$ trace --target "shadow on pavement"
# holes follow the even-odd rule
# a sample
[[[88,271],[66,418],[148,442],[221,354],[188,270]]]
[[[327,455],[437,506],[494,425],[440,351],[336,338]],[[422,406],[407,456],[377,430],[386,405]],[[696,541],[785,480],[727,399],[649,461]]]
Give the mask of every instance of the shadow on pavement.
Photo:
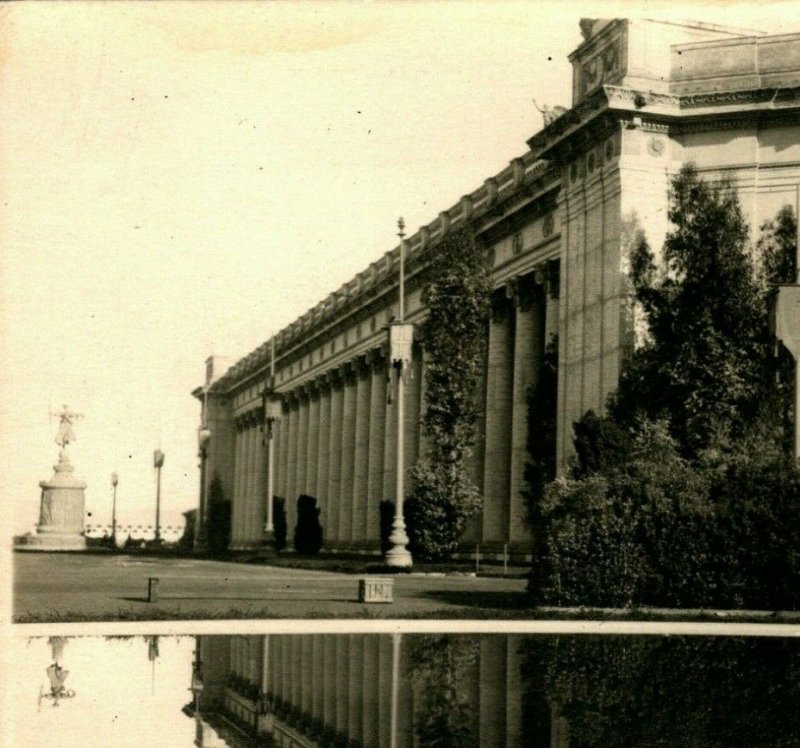
[[[533,609],[535,606],[525,592],[508,592],[476,591],[472,590],[456,591],[431,590],[419,593],[419,596],[452,606],[488,609],[524,610]]]

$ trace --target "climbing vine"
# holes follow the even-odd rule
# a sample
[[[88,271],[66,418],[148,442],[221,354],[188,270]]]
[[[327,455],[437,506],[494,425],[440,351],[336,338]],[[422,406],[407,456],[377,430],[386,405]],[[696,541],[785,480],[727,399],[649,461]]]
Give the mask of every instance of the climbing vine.
[[[437,246],[430,270],[429,283],[424,289],[422,299],[429,312],[421,327],[426,353],[425,381],[426,389],[426,407],[422,420],[423,431],[428,439],[426,457],[411,471],[413,488],[408,507],[412,551],[422,559],[445,558],[453,552],[470,516],[480,509],[482,499],[478,488],[468,475],[468,458],[475,440],[478,411],[476,392],[482,375],[491,297],[491,269],[484,249],[478,246],[468,227],[452,234]]]

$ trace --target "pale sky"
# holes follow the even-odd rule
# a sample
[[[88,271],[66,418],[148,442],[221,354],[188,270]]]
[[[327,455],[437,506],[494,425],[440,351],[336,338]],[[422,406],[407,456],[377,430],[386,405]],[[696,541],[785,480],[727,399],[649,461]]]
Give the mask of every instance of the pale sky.
[[[87,481],[86,506],[92,521],[111,522],[111,471],[119,472],[118,522],[152,523],[156,507],[152,451],[158,446],[167,454],[162,479],[162,522],[170,525],[197,502],[196,434],[200,407],[189,394],[203,380],[205,358],[212,353],[239,357],[249,352],[395,245],[396,221],[403,214],[410,234],[520,155],[543,121],[531,102],[570,105],[571,70],[566,57],[581,41],[578,20],[584,15],[688,18],[779,31],[800,28],[796,5],[716,5],[675,8],[674,4],[483,2],[399,3],[13,3],[0,6],[0,336],[3,362],[0,397],[0,496],[15,533],[28,531],[38,521],[39,481],[49,478],[59,450],[53,442],[58,422],[47,414],[65,404],[83,414],[70,449],[77,476]]]
[[[49,694],[50,683],[46,670],[52,663],[52,650],[47,638],[13,639],[8,661],[13,669],[13,678],[5,681],[5,701],[10,719],[2,732],[10,746],[40,746],[48,748],[74,748],[78,746],[113,746],[117,748],[189,748],[194,745],[195,721],[181,712],[182,707],[194,699],[190,689],[196,637],[159,637],[159,657],[151,662],[148,657],[148,642],[142,635],[126,639],[95,637],[67,638],[59,665],[69,672],[64,683],[67,689],[75,691],[75,698],[59,700],[59,707],[54,707],[51,699],[39,699],[40,689]]]

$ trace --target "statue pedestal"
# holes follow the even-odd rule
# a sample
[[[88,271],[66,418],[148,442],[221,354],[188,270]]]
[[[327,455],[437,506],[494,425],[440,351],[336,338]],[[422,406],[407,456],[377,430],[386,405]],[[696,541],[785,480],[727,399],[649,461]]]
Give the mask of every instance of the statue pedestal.
[[[39,484],[42,490],[40,508],[40,516],[36,531],[23,537],[16,549],[30,551],[81,551],[86,549],[86,542],[84,532],[85,483],[78,480],[72,475],[74,468],[62,449],[52,478]]]

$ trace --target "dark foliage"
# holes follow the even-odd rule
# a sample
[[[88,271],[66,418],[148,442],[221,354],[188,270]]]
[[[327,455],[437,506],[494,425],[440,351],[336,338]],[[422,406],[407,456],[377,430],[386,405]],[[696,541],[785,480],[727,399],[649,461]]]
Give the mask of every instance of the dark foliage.
[[[800,504],[800,474],[791,457],[791,403],[793,362],[782,353],[776,357],[769,329],[769,305],[775,283],[788,280],[794,269],[794,217],[788,208],[763,227],[756,260],[750,252],[745,223],[735,194],[729,187],[706,185],[688,166],[675,178],[669,215],[674,227],[667,238],[659,266],[641,234],[632,259],[632,286],[647,323],[650,338],[625,365],[606,417],[588,411],[575,425],[575,458],[571,477],[554,481],[545,489],[530,589],[537,601],[550,604],[633,605],[789,609],[800,607],[799,562],[800,523],[791,508]]]
[[[477,660],[479,640],[473,637],[443,636],[424,636],[414,638],[410,655],[409,675],[415,695],[415,712],[414,729],[420,748],[458,748],[476,744],[475,730],[465,686],[468,668]]]
[[[613,748],[627,746],[794,746],[800,744],[800,648],[790,639],[710,637],[677,638],[633,637],[562,637],[557,640],[525,639],[521,648],[522,660],[523,704],[528,717],[535,715],[549,723],[556,719],[569,734],[569,745],[578,748]],[[540,729],[530,745],[550,745],[548,730]]]
[[[287,523],[285,501],[282,497],[275,496],[273,500],[273,528],[275,539],[275,550],[279,551],[285,549],[287,544]]]
[[[446,237],[436,248],[430,271],[430,280],[423,293],[423,303],[428,307],[428,315],[422,326],[427,356],[425,369],[426,409],[422,419],[423,428],[428,438],[428,452],[425,459],[412,470],[413,528],[412,545],[419,549],[422,559],[445,558],[454,551],[469,517],[481,508],[481,496],[467,475],[466,460],[474,443],[478,411],[476,393],[482,372],[487,324],[490,310],[491,274],[485,251],[477,245],[471,229],[467,227]]]
[[[209,487],[208,499],[209,503],[209,516],[207,532],[208,555],[215,558],[222,558],[227,552],[230,541],[231,523],[231,502],[225,498],[223,489],[219,476],[215,474]]]
[[[318,554],[323,544],[323,529],[319,519],[320,511],[315,498],[307,495],[300,495],[297,501],[297,521],[294,533],[294,547],[297,553],[308,555]]]

